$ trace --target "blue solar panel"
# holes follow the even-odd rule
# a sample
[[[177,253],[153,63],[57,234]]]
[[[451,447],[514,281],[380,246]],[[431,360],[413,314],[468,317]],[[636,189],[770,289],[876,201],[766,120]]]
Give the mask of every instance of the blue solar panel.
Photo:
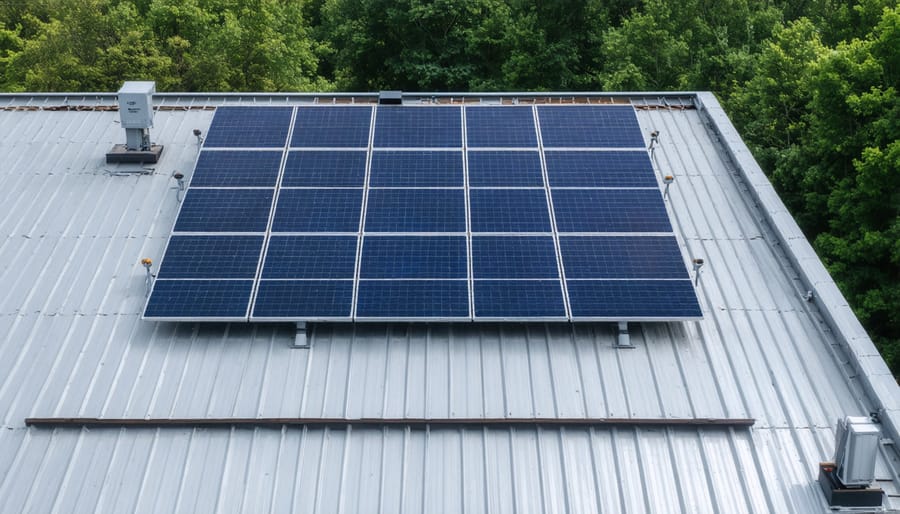
[[[326,278],[333,279],[354,277],[355,270],[358,236],[286,236],[272,235],[269,240],[262,274],[262,278],[301,279]]]
[[[264,148],[284,147],[290,126],[292,107],[218,107],[204,142],[204,147]]]
[[[691,280],[566,280],[572,318],[613,318],[636,319],[657,318],[662,319],[685,318],[700,318],[702,315]]]
[[[353,284],[353,280],[260,280],[252,314],[252,318],[313,319],[349,318],[351,313]]]
[[[190,318],[233,319],[246,318],[254,281],[250,280],[168,280],[160,279],[155,281],[152,292],[143,315],[148,318],[174,318],[181,319]]]
[[[558,232],[673,232],[659,190],[565,190],[553,189],[552,194]]]
[[[498,148],[521,147],[537,147],[537,141],[532,107],[493,106],[489,107],[482,106],[474,107],[466,107],[466,121],[467,143],[469,147],[491,147]]]
[[[544,190],[530,190],[480,189],[470,191],[471,226],[472,232],[551,232],[551,227],[546,197]]]
[[[277,180],[283,151],[234,151],[223,150],[219,151],[201,151],[190,183],[191,187],[275,187]]]
[[[367,153],[362,151],[291,151],[288,155],[282,180],[281,187],[364,187]]]
[[[291,145],[293,147],[367,147],[370,130],[372,108],[365,106],[335,106],[298,107]]]
[[[274,232],[358,232],[362,202],[362,189],[282,189],[279,195],[272,230]]]
[[[409,319],[416,318],[434,319],[439,318],[469,318],[468,293],[468,282],[464,280],[359,280],[356,317],[397,318]]]
[[[538,111],[543,146],[548,148],[557,147],[594,147],[637,148],[645,146],[634,110],[631,106],[539,106]]]
[[[674,236],[641,236],[637,237],[605,236],[570,237],[560,237],[560,246],[566,278],[678,278],[687,279],[688,275],[676,240]]]
[[[465,197],[463,190],[435,189],[374,189],[369,192],[367,206],[365,230],[369,232],[466,232]]]
[[[541,167],[540,156],[537,151],[469,151],[468,156],[468,174],[470,187],[544,187]]]
[[[369,183],[371,187],[464,187],[464,182],[462,155],[462,151],[378,151],[373,153]]]
[[[216,320],[245,320],[252,303],[252,320],[451,319],[566,319],[567,309],[572,320],[675,319],[700,317],[700,309],[631,106],[568,105],[514,106],[335,106],[221,107],[215,115],[159,270],[159,279],[145,310],[146,318]],[[289,137],[293,149],[284,154]]]
[[[647,151],[636,151],[580,151],[576,152],[558,151],[549,151],[545,153],[549,182],[551,187],[644,187],[657,188],[657,182]]]
[[[558,318],[565,319],[566,315],[561,286],[559,280],[476,280],[474,284],[474,302],[475,318]]]
[[[445,147],[462,147],[461,111],[459,107],[439,107],[379,106],[377,110],[374,147],[404,148]]]
[[[273,189],[198,189],[190,188],[186,194],[174,228],[174,232],[266,232],[272,201]]]
[[[170,239],[157,276],[162,279],[173,278],[255,278],[264,238],[263,236],[191,236],[173,235]]]
[[[360,269],[360,278],[467,278],[467,245],[465,236],[370,236],[364,238]]]
[[[472,241],[472,264],[474,278],[497,278],[501,279],[524,278],[558,278],[559,274],[553,237],[548,236],[473,236]]]

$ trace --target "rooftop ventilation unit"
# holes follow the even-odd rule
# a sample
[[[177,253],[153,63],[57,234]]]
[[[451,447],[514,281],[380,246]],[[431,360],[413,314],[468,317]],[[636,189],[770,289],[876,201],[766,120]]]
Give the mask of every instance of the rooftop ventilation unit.
[[[834,462],[820,463],[819,482],[830,505],[834,507],[881,507],[883,490],[869,487],[874,479],[875,462],[880,440],[880,430],[870,417],[854,417],[848,416],[837,421]]]
[[[149,130],[153,125],[153,96],[155,92],[155,82],[149,81],[129,81],[124,83],[118,92],[119,110],[122,127],[126,129],[126,144],[115,145],[106,157],[107,163],[157,163],[164,146],[151,144]]]

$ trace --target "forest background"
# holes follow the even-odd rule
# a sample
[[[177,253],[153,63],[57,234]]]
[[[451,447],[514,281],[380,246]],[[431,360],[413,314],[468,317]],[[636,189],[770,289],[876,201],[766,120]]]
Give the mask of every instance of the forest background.
[[[900,16],[897,0],[604,0],[143,0],[0,0],[0,91],[116,91],[123,80],[154,79],[160,91],[372,91],[392,89],[414,91],[573,91],[712,90],[721,102],[897,376],[900,370]]]

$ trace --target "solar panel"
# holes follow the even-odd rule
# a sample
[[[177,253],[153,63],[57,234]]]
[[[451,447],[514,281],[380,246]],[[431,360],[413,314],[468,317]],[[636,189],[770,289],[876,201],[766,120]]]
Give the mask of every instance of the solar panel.
[[[253,280],[174,280],[156,279],[153,288],[153,292],[148,301],[144,314],[146,318],[176,319],[190,319],[195,318],[231,320],[246,319],[254,282]]]
[[[380,151],[373,152],[369,187],[464,187],[464,179],[462,155],[462,151]]]
[[[273,189],[201,189],[191,188],[186,193],[174,228],[174,232],[266,232],[273,194]]]
[[[472,232],[551,232],[551,225],[545,191],[541,189],[479,189],[470,191],[471,211]]]
[[[536,151],[476,151],[468,153],[468,166],[469,186],[475,187],[544,187],[540,158],[540,154]]]
[[[273,234],[269,239],[262,274],[262,279],[338,279],[343,278],[350,279],[354,278],[358,236],[286,236]]]
[[[452,318],[469,319],[468,282],[464,280],[360,280],[359,285],[357,305],[355,316],[359,318],[385,318],[408,319],[412,318],[435,319],[445,319]]]
[[[293,109],[289,107],[218,107],[203,144],[207,148],[280,148],[285,146],[291,120]]]
[[[189,278],[242,278],[251,279],[255,278],[264,240],[264,236],[203,235],[197,236],[173,235],[170,239],[157,276],[162,279]]]
[[[363,189],[282,189],[279,195],[272,228],[272,232],[327,232],[331,233],[350,232],[358,232],[362,205]]]
[[[702,315],[691,280],[567,280],[567,288],[573,320],[584,319],[663,319],[698,318]]]
[[[585,190],[555,189],[552,192],[554,211],[559,232],[587,233],[594,232],[673,232],[659,190]]]
[[[367,153],[363,151],[291,151],[288,155],[281,183],[281,187],[354,187],[363,188],[365,180]]]
[[[219,151],[201,151],[191,179],[191,187],[275,187],[277,180],[282,157],[282,151],[270,151],[223,150]]]
[[[545,148],[561,147],[566,148],[584,147],[589,148],[644,148],[644,143],[634,110],[631,106],[539,106],[537,109],[540,122],[542,143]]]
[[[259,281],[259,286],[251,317],[257,319],[349,319],[351,315],[353,280],[264,280]]]
[[[345,147],[351,147],[364,148],[368,146],[372,111],[372,107],[364,106],[310,106],[308,107],[298,107],[291,145],[293,147],[322,147],[326,148]]]
[[[368,196],[365,228],[366,232],[466,232],[465,192],[461,189],[371,189]]]
[[[417,106],[304,105],[296,107],[220,108],[215,115],[192,176],[143,315],[146,319],[227,321],[380,320],[655,320],[696,319],[702,315],[633,110],[630,106],[571,105]]]
[[[364,279],[379,278],[467,278],[467,245],[465,236],[377,236],[364,238],[359,276]]]
[[[559,280],[475,280],[474,285],[474,300],[475,318],[487,318],[491,319],[500,318],[510,319],[521,318],[539,318],[566,319],[566,312],[563,299],[562,290]]]
[[[471,106],[465,108],[466,121],[467,144],[471,147],[513,148],[518,147],[537,147],[537,142],[533,111],[531,107],[499,106],[494,107],[476,106]]]
[[[462,133],[461,110],[457,107],[423,107],[379,106],[376,116],[376,124],[373,144],[377,148],[432,148],[462,147]]]
[[[560,278],[553,238],[548,236],[476,236],[472,238],[472,262],[474,278],[511,279],[534,278]]]
[[[566,278],[672,278],[687,279],[688,277],[675,236],[650,236],[634,237],[612,236],[591,236],[581,237],[561,236],[559,242]]]
[[[636,187],[657,188],[657,181],[646,151],[548,151],[545,155],[550,187],[608,187],[615,188]]]

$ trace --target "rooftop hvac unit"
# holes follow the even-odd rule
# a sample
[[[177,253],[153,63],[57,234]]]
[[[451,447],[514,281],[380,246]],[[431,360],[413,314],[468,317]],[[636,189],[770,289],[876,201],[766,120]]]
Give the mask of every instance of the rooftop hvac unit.
[[[119,110],[121,124],[126,132],[126,144],[115,145],[107,155],[107,163],[157,163],[164,147],[151,144],[149,130],[153,125],[153,96],[155,92],[155,82],[149,81],[129,81],[124,83],[118,93]]]
[[[831,506],[850,507],[881,507],[883,490],[869,487],[874,480],[875,463],[881,434],[877,425],[868,417],[856,417],[848,416],[837,421],[834,462],[820,463],[819,482]]]

